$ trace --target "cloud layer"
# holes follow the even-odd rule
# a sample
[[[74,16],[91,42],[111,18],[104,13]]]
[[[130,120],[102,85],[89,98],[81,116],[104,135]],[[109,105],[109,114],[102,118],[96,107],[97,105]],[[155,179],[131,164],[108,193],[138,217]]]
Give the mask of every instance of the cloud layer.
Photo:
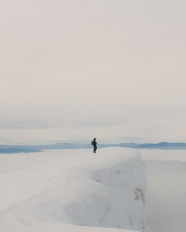
[[[20,0],[16,1],[10,0],[1,2],[0,13],[1,24],[0,51],[0,102],[1,108],[0,127],[3,137],[21,140],[28,136],[28,140],[45,138],[49,140],[81,139],[94,136],[112,140],[140,140],[151,141],[164,140],[168,141],[185,140],[185,126],[186,108],[184,104],[186,79],[185,56],[186,52],[185,11],[186,3],[182,1],[162,1],[150,2],[145,0],[138,2],[133,0],[127,1],[118,0],[86,1],[82,0],[58,1],[39,0],[27,1]]]

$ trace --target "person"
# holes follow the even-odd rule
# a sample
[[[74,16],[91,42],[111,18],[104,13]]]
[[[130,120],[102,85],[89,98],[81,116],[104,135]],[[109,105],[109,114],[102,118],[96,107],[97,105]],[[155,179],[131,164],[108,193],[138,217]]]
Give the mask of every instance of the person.
[[[96,153],[97,148],[97,144],[96,139],[95,137],[91,143],[91,146],[92,144],[94,149],[93,152]]]

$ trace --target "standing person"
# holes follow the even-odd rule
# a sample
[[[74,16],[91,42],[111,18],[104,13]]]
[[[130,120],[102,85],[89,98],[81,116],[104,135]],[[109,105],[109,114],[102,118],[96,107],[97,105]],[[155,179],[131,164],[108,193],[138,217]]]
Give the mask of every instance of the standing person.
[[[95,137],[91,143],[91,146],[92,144],[94,149],[93,152],[96,153],[97,148],[97,144],[96,139]]]

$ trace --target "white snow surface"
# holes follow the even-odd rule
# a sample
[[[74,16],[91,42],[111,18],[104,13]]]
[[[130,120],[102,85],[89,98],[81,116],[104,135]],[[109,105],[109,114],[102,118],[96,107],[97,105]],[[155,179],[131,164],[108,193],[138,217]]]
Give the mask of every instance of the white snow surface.
[[[186,232],[186,219],[185,221],[186,213],[186,150],[157,150],[141,149],[140,153],[143,159],[146,164],[147,181],[148,185],[148,190],[146,196],[146,204],[147,220],[148,224],[151,229],[151,232]]]
[[[0,155],[0,184],[1,188],[0,195],[0,231],[5,232],[44,232],[55,231],[53,232],[65,231],[69,232],[86,231],[104,232],[129,231],[146,231],[145,195],[146,193],[146,179],[145,166],[138,152],[134,149],[120,148],[107,148],[103,149],[99,149],[98,153],[94,154],[89,150],[62,150],[56,151],[50,150],[42,153],[26,154]]]

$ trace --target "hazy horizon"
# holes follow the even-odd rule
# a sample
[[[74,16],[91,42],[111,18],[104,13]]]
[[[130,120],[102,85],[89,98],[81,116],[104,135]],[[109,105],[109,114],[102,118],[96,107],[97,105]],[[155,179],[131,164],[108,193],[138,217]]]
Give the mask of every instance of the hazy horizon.
[[[186,126],[185,122],[186,114],[185,100],[186,72],[185,60],[186,56],[186,32],[185,28],[186,16],[185,11],[186,1],[164,0],[160,1],[110,0],[66,0],[62,1],[36,0],[29,1],[19,0],[9,0],[0,2],[0,24],[1,28],[0,47],[1,52],[0,57],[0,104],[1,108],[0,123],[0,143],[48,143],[62,141],[88,141],[95,137],[100,141],[116,143],[123,142],[159,142],[163,141],[172,142],[186,142]]]

